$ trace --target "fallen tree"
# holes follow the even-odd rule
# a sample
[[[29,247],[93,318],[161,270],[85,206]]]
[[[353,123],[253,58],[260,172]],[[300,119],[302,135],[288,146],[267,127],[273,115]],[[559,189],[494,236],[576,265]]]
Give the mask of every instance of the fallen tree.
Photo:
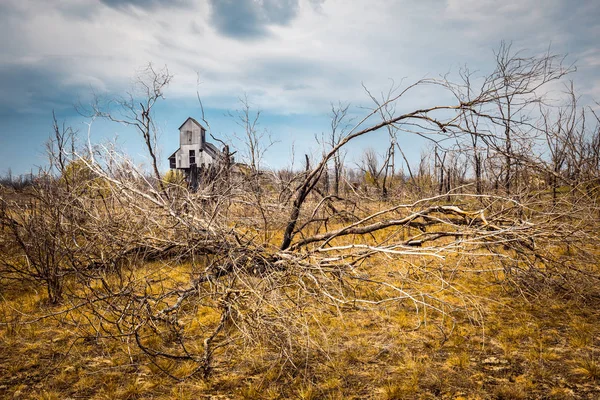
[[[528,106],[538,106],[540,87],[568,73],[556,57],[547,55],[541,58],[502,58],[499,71],[484,80],[480,91],[446,81],[422,80],[387,98],[333,144],[312,169],[291,174],[286,182],[281,175],[261,171],[233,180],[229,171],[221,171],[212,183],[196,192],[147,174],[112,146],[86,146],[83,150],[68,152],[62,139],[52,154],[59,161],[59,178],[47,173],[29,194],[33,202],[24,206],[13,200],[9,191],[2,192],[3,249],[2,274],[5,279],[29,278],[47,283],[50,302],[64,305],[51,316],[69,314],[78,321],[81,337],[123,341],[137,348],[162,371],[177,380],[198,374],[208,379],[217,359],[227,360],[228,349],[266,346],[292,367],[298,367],[298,355],[321,351],[318,339],[310,335],[310,313],[334,313],[397,306],[411,306],[420,321],[436,323],[445,338],[452,329],[456,315],[466,313],[473,322],[483,323],[476,300],[454,283],[454,275],[496,269],[524,294],[535,293],[550,284],[584,297],[581,280],[597,286],[599,273],[582,265],[584,258],[594,259],[597,213],[595,194],[572,201],[548,203],[548,196],[521,196],[507,183],[507,191],[482,194],[482,177],[478,174],[475,194],[457,187],[442,194],[410,199],[387,198],[367,202],[358,194],[328,196],[317,187],[329,165],[351,141],[389,127],[434,139],[474,137],[504,151],[506,182],[512,182],[517,166],[525,163],[513,147],[507,150],[508,131],[532,125],[517,113],[502,113],[505,98],[525,112]],[[425,84],[451,91],[458,101],[390,116],[390,106]],[[70,179],[67,165],[77,165],[86,172],[87,179]],[[556,257],[556,249],[566,245],[577,249],[577,255]],[[474,128],[473,117],[487,122]],[[348,211],[347,200],[358,206]],[[261,179],[273,184],[266,190]],[[153,175],[157,171],[153,149]],[[128,104],[135,113],[135,101]]]

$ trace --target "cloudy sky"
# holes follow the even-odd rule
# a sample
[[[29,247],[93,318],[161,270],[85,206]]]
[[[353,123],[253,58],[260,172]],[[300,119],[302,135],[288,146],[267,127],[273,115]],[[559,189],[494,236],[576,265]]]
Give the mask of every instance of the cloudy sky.
[[[127,92],[137,71],[150,61],[159,67],[167,65],[174,78],[156,115],[161,131],[160,143],[165,157],[178,147],[176,129],[187,116],[201,117],[196,98],[198,73],[201,81],[199,89],[214,136],[230,138],[240,129],[224,114],[239,107],[238,98],[246,94],[253,106],[262,110],[261,128],[267,130],[276,142],[266,160],[271,166],[289,165],[292,143],[297,154],[315,149],[314,136],[328,130],[329,103],[341,100],[351,102],[355,115],[370,105],[362,87],[363,83],[375,93],[387,90],[391,81],[409,83],[421,78],[456,72],[464,64],[484,75],[493,69],[494,51],[502,40],[512,42],[513,48],[525,49],[528,54],[538,54],[550,48],[552,52],[567,55],[567,61],[575,63],[578,69],[571,77],[583,102],[600,101],[600,3],[596,0],[420,0],[0,0],[0,173],[24,173],[36,165],[44,165],[43,144],[51,131],[51,114],[54,109],[59,119],[87,134],[86,120],[76,113],[73,104],[89,102],[93,92],[110,97]],[[138,139],[119,125],[95,123],[90,130],[94,141],[118,135],[121,145],[134,155],[143,152]],[[433,93],[422,93],[402,105],[408,107],[442,101]],[[408,152],[418,152],[418,146],[406,137]]]

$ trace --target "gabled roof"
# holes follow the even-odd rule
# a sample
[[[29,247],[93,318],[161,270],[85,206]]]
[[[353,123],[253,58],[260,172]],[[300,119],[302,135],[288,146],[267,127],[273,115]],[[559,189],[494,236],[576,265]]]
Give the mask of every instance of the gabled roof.
[[[219,156],[222,156],[222,152],[219,151],[213,144],[208,142],[204,142],[204,149],[211,155],[213,159],[215,159]]]
[[[172,155],[168,157],[169,161],[171,158],[175,158],[175,157],[177,153],[180,149],[179,147]]]
[[[179,130],[190,120],[202,129],[206,131],[206,127],[205,129],[198,121],[191,117],[188,117],[185,121],[178,129]]]

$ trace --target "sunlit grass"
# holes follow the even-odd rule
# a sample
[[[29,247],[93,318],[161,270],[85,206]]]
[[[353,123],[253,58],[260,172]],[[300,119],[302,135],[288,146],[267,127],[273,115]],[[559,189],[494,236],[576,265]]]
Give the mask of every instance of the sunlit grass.
[[[408,256],[398,257],[378,256],[352,270],[356,277],[385,282],[395,286],[376,285],[357,278],[334,294],[365,301],[339,305],[304,294],[298,298],[297,285],[268,292],[273,303],[260,308],[266,318],[276,320],[287,306],[303,318],[283,349],[267,333],[264,338],[237,336],[234,328],[222,336],[237,339],[236,345],[221,348],[211,378],[205,381],[198,374],[182,382],[169,378],[162,369],[183,378],[198,370],[198,363],[160,359],[153,363],[130,338],[107,338],[104,331],[95,329],[99,319],[84,309],[35,321],[39,316],[69,308],[70,302],[53,309],[46,305],[44,292],[26,284],[6,291],[0,303],[0,349],[4,355],[1,371],[7,382],[5,389],[0,389],[0,397],[128,399],[139,398],[194,399],[206,396],[252,399],[361,399],[365,398],[404,399],[418,398],[509,399],[543,398],[560,399],[578,398],[582,389],[592,396],[600,376],[598,365],[599,345],[598,307],[596,303],[556,298],[550,293],[533,298],[524,296],[506,281],[517,278],[480,250],[480,254],[452,255],[443,260]],[[136,290],[153,296],[167,289],[184,288],[202,269],[201,260],[178,262],[166,260],[127,267]],[[178,315],[189,353],[203,354],[205,339],[222,317],[217,296],[181,308]],[[171,350],[178,338],[155,322],[159,334],[143,336],[144,344],[156,349]],[[409,230],[385,229],[363,240],[368,245],[395,235],[407,235]],[[276,229],[268,234],[268,245],[277,246],[283,236]],[[314,281],[293,277],[286,280],[313,290]],[[251,324],[252,311],[241,311],[240,320]],[[259,276],[248,278],[248,287],[262,284]],[[158,308],[176,299],[170,298],[152,305]],[[101,281],[90,282],[94,290],[102,289]],[[341,220],[329,225],[329,229],[345,226]],[[105,277],[110,284],[118,285],[116,276]],[[347,243],[348,238],[333,240],[332,245]],[[315,226],[309,228],[321,233],[324,228]],[[371,205],[372,211],[384,205]],[[585,390],[572,385],[587,385]],[[71,291],[85,290],[74,286]]]

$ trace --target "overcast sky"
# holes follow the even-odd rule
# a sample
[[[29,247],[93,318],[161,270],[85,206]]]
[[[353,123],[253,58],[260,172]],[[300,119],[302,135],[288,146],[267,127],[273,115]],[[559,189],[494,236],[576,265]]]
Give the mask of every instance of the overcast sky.
[[[86,133],[85,121],[74,112],[73,103],[89,101],[92,91],[108,96],[122,94],[128,90],[137,70],[149,62],[168,67],[174,78],[156,115],[162,133],[160,143],[165,157],[178,148],[177,128],[187,116],[201,117],[196,98],[197,72],[202,83],[199,88],[214,135],[231,138],[237,127],[223,114],[238,107],[237,99],[246,93],[254,106],[263,110],[261,127],[269,131],[276,143],[266,161],[273,166],[289,165],[292,142],[299,153],[315,148],[314,135],[327,131],[330,102],[351,101],[355,114],[370,103],[361,86],[362,82],[376,93],[388,89],[391,80],[407,82],[454,72],[465,64],[483,75],[492,71],[495,50],[503,39],[533,55],[551,48],[552,52],[567,55],[567,62],[574,62],[579,70],[571,76],[583,103],[600,98],[600,2],[596,0],[431,0],[409,1],[387,0],[0,0],[0,172],[24,173],[34,165],[43,165],[43,144],[51,130],[51,110],[63,121]],[[122,145],[134,154],[143,152],[138,139],[118,125],[93,124],[92,140],[119,135]],[[435,93],[423,93],[402,105],[407,107],[440,102]],[[419,152],[408,137],[405,144],[409,152]],[[368,144],[377,146],[377,139]]]

